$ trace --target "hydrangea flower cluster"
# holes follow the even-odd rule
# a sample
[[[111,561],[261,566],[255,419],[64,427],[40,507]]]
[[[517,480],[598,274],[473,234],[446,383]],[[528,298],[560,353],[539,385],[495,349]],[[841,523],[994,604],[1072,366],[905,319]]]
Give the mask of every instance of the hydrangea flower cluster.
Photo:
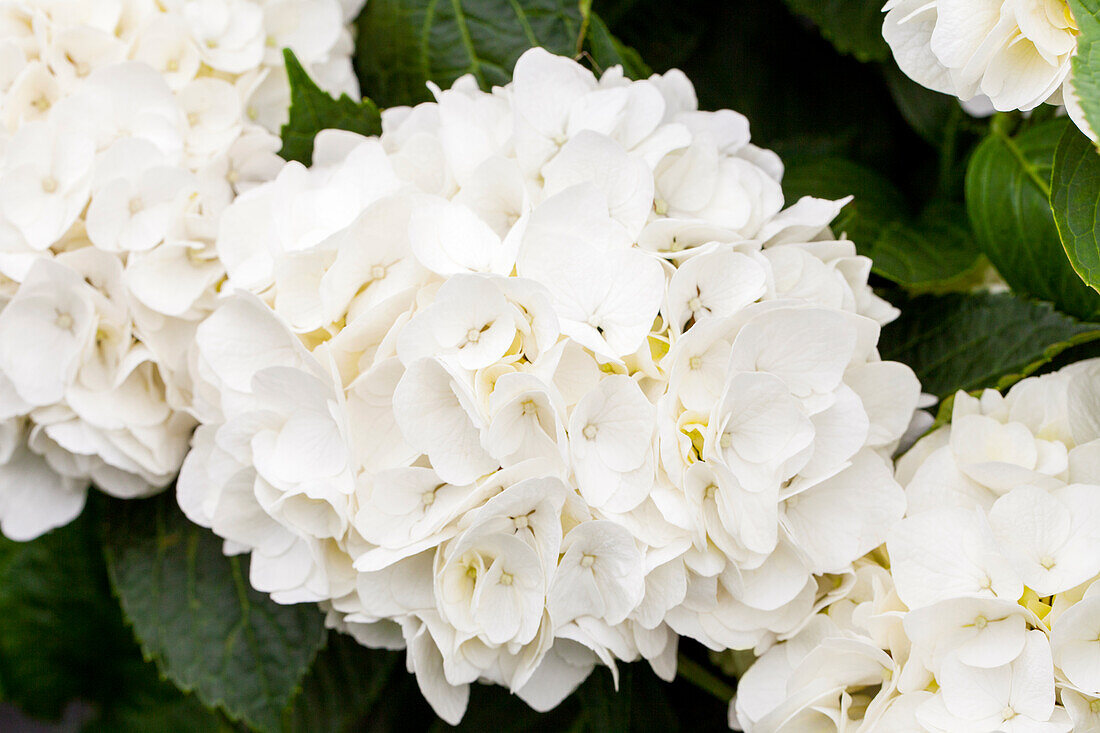
[[[421,106],[387,110],[377,139],[331,130],[317,135],[312,168],[289,162],[275,180],[241,195],[223,214],[216,247],[234,294],[199,328],[191,361],[200,426],[178,482],[178,500],[188,517],[224,537],[226,552],[251,552],[251,583],[281,603],[321,601],[332,624],[370,646],[407,649],[407,663],[432,706],[447,722],[461,719],[474,680],[505,685],[539,711],[554,707],[598,665],[643,658],[665,679],[675,674],[678,634],[688,635],[716,649],[762,647],[794,634],[853,576],[852,562],[879,545],[905,505],[888,458],[916,408],[920,387],[908,367],[878,359],[878,327],[897,314],[866,285],[871,263],[827,228],[843,203],[805,199],[784,211],[779,158],[750,144],[748,122],[734,111],[698,112],[694,89],[680,71],[631,83],[616,66],[598,78],[574,61],[535,48],[519,58],[511,85],[484,93],[469,76]]]
[[[165,487],[179,470],[194,422],[183,410],[190,401],[184,358],[198,320],[211,310],[224,271],[213,248],[219,215],[237,193],[279,171],[277,128],[286,116],[289,92],[280,49],[288,46],[333,91],[357,91],[350,64],[351,38],[344,24],[362,4],[361,0],[171,0],[100,0],[83,3],[37,0],[0,4],[0,360],[0,528],[9,538],[28,539],[71,520],[83,507],[89,480],[116,497],[144,496]]]
[[[1100,421],[1100,360],[1091,360],[1018,383],[1005,395],[989,389],[977,398],[960,391],[955,398],[952,424],[928,435],[898,462],[898,477],[906,487],[908,516],[891,529],[886,546],[860,561],[850,593],[814,619],[797,637],[768,651],[742,678],[730,718],[747,732],[812,730],[915,730],[957,732],[1056,733],[1100,730]]]
[[[998,111],[1030,110],[1043,103],[1064,104],[1077,125],[1091,135],[1072,85],[1071,61],[1076,52],[1079,30],[1066,0],[1039,0],[1032,2],[1004,0],[889,0],[883,9],[886,13],[883,34],[903,72],[923,86],[970,101],[978,97]]]

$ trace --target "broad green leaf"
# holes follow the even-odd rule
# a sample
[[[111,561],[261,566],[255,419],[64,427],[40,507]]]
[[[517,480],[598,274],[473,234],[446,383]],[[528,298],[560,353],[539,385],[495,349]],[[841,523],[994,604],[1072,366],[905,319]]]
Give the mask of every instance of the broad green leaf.
[[[882,36],[883,17],[882,12],[883,0],[786,0],[788,6],[794,11],[807,17],[817,25],[823,35],[842,53],[851,54],[861,61],[883,61],[889,57],[889,49]]]
[[[111,582],[146,657],[155,660],[161,671],[181,689],[194,692],[205,704],[222,708],[231,718],[261,730],[277,730],[283,714],[324,639],[323,618],[312,604],[280,605],[252,588],[248,580],[247,558],[223,556],[221,539],[188,521],[177,507],[171,490],[157,499],[116,503],[108,516],[105,547]]]
[[[912,290],[927,290],[945,287],[974,268],[980,255],[965,221],[965,214],[952,205],[944,203],[931,204],[917,221],[911,220],[903,197],[889,181],[869,169],[844,159],[826,158],[790,166],[785,173],[783,184],[788,201],[793,202],[805,194],[835,200],[852,194],[854,198],[833,221],[833,231],[844,234],[855,243],[860,253],[872,258],[874,272]]]
[[[914,292],[945,291],[965,288],[971,276],[982,264],[981,254],[966,220],[965,212],[960,205],[949,202],[933,202],[913,223],[895,222],[885,227],[869,248],[860,250],[873,259],[873,271]]]
[[[1078,42],[1077,53],[1072,62],[1073,83],[1086,119],[1093,130],[1100,131],[1100,0],[1069,0],[1070,8],[1080,31]]]
[[[972,156],[966,178],[966,205],[975,235],[983,251],[1015,293],[1054,303],[1062,311],[1083,319],[1100,317],[1100,294],[1083,284],[1066,257],[1049,204],[1051,174],[1055,149],[1070,123],[1064,118],[1032,126],[1012,137],[996,124]]]
[[[627,77],[635,79],[647,78],[652,72],[642,59],[638,52],[622,43],[611,34],[603,20],[595,14],[590,14],[586,39],[588,48],[598,72],[615,65],[621,65]]]
[[[840,213],[832,224],[837,233],[843,232],[861,248],[869,247],[889,224],[909,219],[909,212],[904,198],[890,182],[877,173],[861,165],[842,158],[821,158],[788,165],[783,178],[783,188],[787,202],[792,204],[804,196],[836,200],[852,195],[853,199]]]
[[[1066,129],[1056,150],[1051,186],[1051,205],[1064,248],[1074,269],[1086,284],[1100,290],[1100,234],[1097,230],[1100,216],[1100,153],[1080,131],[1071,126]]]
[[[315,135],[323,129],[336,129],[347,130],[365,135],[376,135],[381,133],[381,119],[379,110],[372,100],[367,99],[357,102],[343,93],[337,100],[316,85],[289,49],[284,49],[284,55],[291,93],[291,103],[288,122],[282,127],[281,134],[283,145],[278,154],[286,160],[295,160],[307,165],[311,163]]]
[[[363,91],[383,107],[418,103],[431,98],[426,83],[430,80],[446,89],[461,75],[472,74],[483,89],[509,82],[515,62],[522,52],[533,46],[543,46],[557,54],[575,56],[583,47],[581,10],[577,0],[370,0],[359,18],[356,59],[357,69]]]
[[[317,656],[302,684],[302,689],[284,716],[284,729],[290,731],[307,731],[311,733],[339,733],[346,730],[359,720],[369,716],[374,706],[386,692],[387,684],[394,674],[404,674],[403,653],[365,648],[346,634],[329,631],[327,645]]]
[[[1030,374],[1068,348],[1100,338],[1100,324],[1081,322],[1057,311],[1049,304],[1024,300],[1007,293],[997,294],[975,294],[925,295],[901,304],[901,316],[883,329],[878,349],[884,359],[899,361],[912,367],[921,381],[923,390],[944,398],[959,390],[971,390],[989,387],[1004,388]]]

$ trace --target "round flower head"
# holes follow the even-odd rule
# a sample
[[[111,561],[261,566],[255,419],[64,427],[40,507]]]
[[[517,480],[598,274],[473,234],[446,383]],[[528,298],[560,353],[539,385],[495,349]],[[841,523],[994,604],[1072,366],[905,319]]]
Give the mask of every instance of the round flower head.
[[[472,681],[504,684],[539,711],[554,707],[598,665],[645,658],[663,678],[674,676],[678,635],[689,635],[716,649],[754,647],[795,633],[903,512],[903,491],[893,480],[888,457],[911,419],[920,390],[911,370],[877,356],[878,327],[897,313],[866,286],[871,263],[826,228],[843,203],[806,199],[784,210],[777,156],[750,145],[747,120],[734,112],[698,112],[693,87],[679,71],[632,83],[615,67],[598,78],[575,62],[535,48],[519,58],[512,83],[486,94],[467,76],[425,105],[387,110],[378,139],[329,130],[317,136],[313,168],[288,163],[274,180],[240,196],[223,215],[216,246],[233,292],[200,328],[190,358],[199,426],[177,487],[187,516],[225,537],[227,553],[251,551],[251,583],[280,602],[321,601],[333,625],[371,646],[402,648],[427,700],[450,723],[462,718]]]
[[[80,513],[90,481],[116,497],[143,496],[164,488],[178,472],[195,422],[185,411],[191,399],[185,355],[198,321],[211,311],[224,270],[213,247],[219,215],[237,194],[279,172],[277,127],[285,120],[289,89],[279,49],[288,45],[330,90],[355,92],[345,11],[338,0],[179,0],[165,3],[84,1],[80,2],[5,2],[0,9],[0,330],[0,431],[4,436],[0,474],[0,530],[10,538],[30,539]]]
[[[1092,135],[1073,90],[1071,60],[1076,52],[1079,30],[1066,0],[1039,0],[1032,2],[1004,0],[889,0],[883,9],[887,13],[882,31],[901,69],[914,80],[931,89],[959,97],[965,101],[982,99],[981,105],[1000,111],[1030,110],[1045,102],[1065,105],[1078,126]]]
[[[1091,360],[1018,383],[1004,396],[990,389],[977,398],[960,391],[955,397],[952,423],[924,437],[898,462],[897,477],[907,487],[908,515],[890,529],[884,553],[881,548],[857,564],[856,583],[791,641],[773,647],[744,675],[730,717],[746,731],[794,731],[809,721],[838,730],[1045,731],[1093,730],[1100,719],[1100,467],[1100,360]],[[847,666],[826,674],[819,659],[834,659],[840,647],[878,660],[876,670]]]

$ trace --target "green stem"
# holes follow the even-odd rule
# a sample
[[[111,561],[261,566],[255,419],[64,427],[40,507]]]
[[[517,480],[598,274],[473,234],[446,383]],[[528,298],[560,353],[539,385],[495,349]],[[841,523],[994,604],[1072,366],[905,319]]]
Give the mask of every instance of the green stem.
[[[1000,112],[995,112],[990,121],[990,129],[993,133],[1006,137],[1010,136],[1018,121],[1017,117],[1014,113]]]
[[[678,658],[678,676],[702,690],[725,702],[729,702],[734,694],[734,688],[701,665],[681,653]]]

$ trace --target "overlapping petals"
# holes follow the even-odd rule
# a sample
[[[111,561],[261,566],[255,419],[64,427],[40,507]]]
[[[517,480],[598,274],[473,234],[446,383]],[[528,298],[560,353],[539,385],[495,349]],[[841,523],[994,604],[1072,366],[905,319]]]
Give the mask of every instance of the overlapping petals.
[[[4,446],[0,471],[0,528],[9,538],[30,539],[80,513],[89,481],[116,497],[146,496],[167,486],[179,470],[195,420],[187,414],[192,398],[185,357],[199,321],[212,311],[225,270],[213,245],[221,214],[236,195],[279,171],[277,127],[285,120],[290,91],[278,48],[291,47],[328,90],[356,92],[344,9],[337,0],[198,0],[152,3],[126,1],[98,3],[4,2],[0,11],[0,245],[0,369],[4,395]]]
[[[952,424],[923,437],[898,463],[898,478],[906,487],[908,514],[890,530],[886,545],[859,562],[854,586],[792,640],[771,648],[742,679],[730,719],[746,731],[796,731],[810,725],[822,730],[1045,731],[1094,730],[1100,705],[1100,477],[1100,441],[1095,408],[1100,391],[1100,362],[1092,359],[1016,385],[1004,396],[990,389],[977,398],[960,391],[955,397]],[[830,668],[821,664],[842,648],[867,659],[867,664]]]
[[[931,89],[956,96],[977,110],[992,111],[1030,110],[1043,103],[1064,104],[1077,126],[1092,137],[1096,137],[1083,115],[1073,84],[1071,61],[1077,50],[1078,27],[1067,0],[888,0],[883,9],[886,14],[882,32],[900,68],[912,79]]]
[[[536,49],[521,56],[510,85],[485,93],[466,77],[422,106],[386,110],[378,139],[329,130],[317,136],[312,168],[289,162],[274,179],[239,196],[222,217],[215,248],[228,273],[225,302],[199,329],[189,360],[199,427],[179,481],[179,502],[189,517],[226,538],[226,552],[251,552],[251,582],[281,602],[317,601],[329,610],[329,623],[371,646],[407,649],[407,663],[434,709],[449,722],[462,718],[472,681],[503,684],[539,711],[554,707],[598,665],[645,658],[665,679],[674,674],[678,636],[689,635],[716,649],[764,647],[797,634],[821,607],[856,579],[852,563],[886,539],[886,528],[904,514],[903,490],[893,479],[890,458],[916,407],[920,387],[907,367],[878,359],[878,328],[897,314],[866,285],[871,263],[826,228],[844,202],[802,201],[784,211],[779,158],[750,144],[747,120],[732,111],[698,112],[692,87],[679,71],[630,83],[616,67],[598,78],[573,61]]]

